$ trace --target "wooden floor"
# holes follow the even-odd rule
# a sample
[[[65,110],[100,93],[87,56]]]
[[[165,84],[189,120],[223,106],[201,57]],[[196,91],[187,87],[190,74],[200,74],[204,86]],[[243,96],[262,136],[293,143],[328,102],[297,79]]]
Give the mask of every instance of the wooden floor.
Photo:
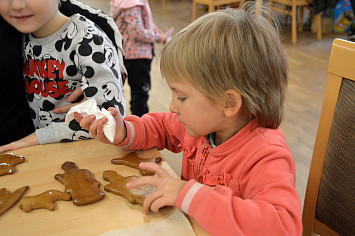
[[[296,184],[296,188],[302,203],[303,203],[311,157],[314,144],[327,76],[328,61],[333,40],[338,37],[342,37],[342,35],[328,34],[323,35],[323,39],[317,42],[315,33],[307,32],[298,33],[298,43],[293,45],[291,42],[290,35],[291,29],[289,23],[284,23],[282,31],[283,41],[289,64],[289,73],[290,77],[287,101],[286,117],[281,126],[296,163],[296,169],[297,175]],[[192,0],[166,0],[164,4],[162,0],[150,0],[150,4],[152,11],[155,23],[158,27],[164,31],[171,27],[175,27],[175,33],[182,29],[191,22],[192,9]],[[165,82],[161,77],[159,67],[159,53],[161,49],[161,45],[156,45],[156,56],[153,61],[151,74],[152,78],[152,87],[149,100],[150,111],[168,111],[170,100],[170,91]],[[181,154],[174,154],[165,150],[162,152],[179,176],[180,175],[181,161]],[[105,12],[108,12],[110,0],[81,0],[92,6],[101,9]],[[127,83],[125,89],[127,101],[129,101],[129,87]]]

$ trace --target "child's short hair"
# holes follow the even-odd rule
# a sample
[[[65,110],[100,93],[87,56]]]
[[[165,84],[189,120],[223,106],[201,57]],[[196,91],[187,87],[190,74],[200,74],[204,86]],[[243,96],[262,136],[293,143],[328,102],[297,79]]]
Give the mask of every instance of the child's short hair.
[[[288,75],[287,61],[281,43],[276,20],[272,25],[264,15],[271,12],[261,7],[261,15],[256,13],[255,4],[247,3],[239,10],[227,9],[207,14],[199,18],[182,30],[174,37],[169,42],[162,50],[161,65],[161,72],[163,77],[168,80],[176,80],[185,79],[191,82],[206,96],[213,102],[218,102],[228,89],[234,89],[242,95],[243,107],[250,120],[256,118],[263,127],[276,128],[280,125],[283,115],[283,107],[287,85]]]

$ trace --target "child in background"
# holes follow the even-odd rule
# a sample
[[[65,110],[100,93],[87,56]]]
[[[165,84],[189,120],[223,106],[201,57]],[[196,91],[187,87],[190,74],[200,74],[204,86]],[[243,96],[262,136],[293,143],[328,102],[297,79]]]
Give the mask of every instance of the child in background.
[[[98,104],[106,108],[115,106],[123,117],[126,113],[121,72],[125,71],[123,63],[122,56],[105,33],[87,18],[79,14],[75,14],[70,17],[63,15],[59,10],[60,0],[19,0],[15,1],[9,0],[0,0],[0,13],[2,18],[24,35],[23,40],[23,67],[26,91],[33,121],[36,131],[28,136],[4,146],[0,147],[0,153],[6,151],[34,145],[55,142],[62,142],[85,139],[91,137],[88,131],[82,129],[75,120],[69,123],[63,123],[66,113],[60,114],[53,112],[53,108],[72,104],[65,100],[77,87],[81,88],[87,98],[94,98]]]
[[[141,116],[149,111],[148,105],[147,103],[149,95],[148,93],[151,87],[151,80],[150,76],[151,64],[154,53],[154,43],[165,43],[172,33],[173,29],[168,30],[164,35],[154,24],[148,0],[112,0],[110,14],[116,22],[119,29],[123,36],[123,47],[125,55],[124,64],[127,70],[128,76],[128,82],[131,89],[131,102],[130,100],[131,112],[134,115]]]
[[[196,220],[201,227],[213,235],[302,235],[301,205],[295,186],[295,164],[280,127],[282,117],[288,78],[287,62],[280,40],[278,31],[264,16],[269,12],[260,15],[255,12],[255,5],[250,2],[240,10],[227,9],[207,14],[193,22],[171,39],[162,51],[161,72],[172,92],[170,112],[149,113],[140,118],[131,115],[123,119],[115,109],[108,109],[116,120],[116,134],[113,144],[129,150],[147,149],[155,147],[160,150],[166,148],[174,152],[183,151],[183,158],[181,180],[174,178],[158,165],[154,163],[142,163],[139,168],[155,171],[155,176],[142,177],[127,184],[128,189],[147,184],[157,187],[155,191],[146,197],[143,207],[145,214],[149,211],[156,212],[163,206],[175,206]],[[95,117],[91,115],[83,118],[80,114],[75,114],[76,120],[102,142],[109,143],[101,131],[106,118],[93,122]]]

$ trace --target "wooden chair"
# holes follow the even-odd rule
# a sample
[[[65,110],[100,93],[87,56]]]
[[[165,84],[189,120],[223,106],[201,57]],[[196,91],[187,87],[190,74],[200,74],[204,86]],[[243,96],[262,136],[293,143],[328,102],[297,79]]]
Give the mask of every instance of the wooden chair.
[[[291,16],[291,27],[292,43],[296,43],[297,41],[297,11],[299,7],[300,9],[299,26],[298,28],[300,32],[302,31],[303,27],[303,11],[304,7],[308,7],[312,1],[310,0],[269,0],[269,6],[272,10],[280,12],[285,14],[289,16]],[[321,41],[322,33],[321,24],[322,26],[321,17],[321,13],[317,13],[315,17],[316,28],[317,34],[317,39]]]
[[[197,18],[198,4],[205,5],[209,6],[208,7],[208,12],[212,12],[216,9],[214,8],[219,8],[224,5],[235,4],[239,3],[242,4],[246,1],[244,0],[193,0],[192,20],[193,21]]]
[[[336,39],[333,43],[329,62],[328,73],[328,77],[319,124],[312,157],[305,197],[302,220],[303,222],[303,236],[310,236],[314,233],[321,235],[355,235],[355,124],[355,43],[339,39]]]

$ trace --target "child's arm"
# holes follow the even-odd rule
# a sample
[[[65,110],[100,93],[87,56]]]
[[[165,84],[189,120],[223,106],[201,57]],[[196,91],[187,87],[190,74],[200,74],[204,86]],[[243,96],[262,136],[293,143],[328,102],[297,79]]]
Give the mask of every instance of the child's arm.
[[[149,27],[147,28],[144,23],[142,17],[142,7],[140,6],[136,6],[129,9],[126,9],[126,12],[124,20],[127,28],[128,28],[127,31],[130,32],[130,37],[134,38],[134,40],[138,42],[149,43],[153,43],[160,40],[161,36],[158,30],[153,30]]]
[[[0,146],[0,153],[4,152],[18,149],[31,146],[38,145],[39,143],[38,141],[35,133],[33,133],[29,135],[19,140],[18,140],[6,145]]]
[[[107,121],[106,117],[96,121],[95,122],[96,116],[87,116],[83,118],[78,114],[74,114],[76,121],[79,122],[81,127],[89,131],[96,138],[102,142],[121,146],[128,150],[140,150],[138,149],[146,150],[154,147],[160,150],[166,148],[173,152],[180,152],[181,150],[179,145],[184,137],[186,131],[183,125],[179,122],[176,114],[169,112],[164,113],[160,112],[146,114],[142,117],[132,116],[128,116],[123,119],[119,115],[117,110],[109,108],[109,110],[116,120],[116,135],[113,143],[109,142],[103,133],[103,126]],[[118,130],[121,126],[123,130]],[[120,123],[123,122],[123,127]]]
[[[129,188],[135,188],[144,185],[149,185],[153,186],[157,189],[147,196],[144,201],[143,207],[143,211],[146,215],[150,210],[155,213],[159,211],[159,209],[165,206],[175,206],[176,201],[179,194],[187,182],[182,180],[175,178],[171,176],[163,169],[158,165],[154,163],[150,163],[146,162],[139,165],[139,168],[146,170],[154,171],[156,176],[145,176],[137,179],[128,183],[127,186]]]

